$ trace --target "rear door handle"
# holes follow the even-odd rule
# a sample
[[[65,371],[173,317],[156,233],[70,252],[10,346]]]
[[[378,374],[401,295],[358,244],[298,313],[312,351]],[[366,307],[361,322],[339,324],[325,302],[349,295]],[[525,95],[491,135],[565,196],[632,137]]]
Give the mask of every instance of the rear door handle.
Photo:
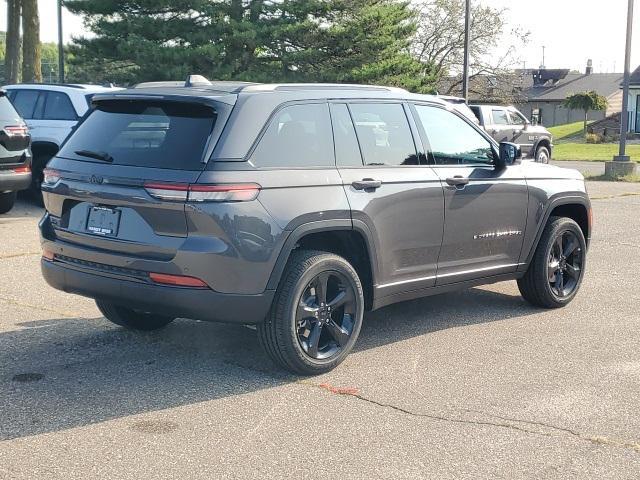
[[[446,183],[451,186],[464,186],[468,184],[469,182],[469,178],[460,176],[453,176],[455,177],[450,177],[446,179]]]
[[[374,190],[381,187],[383,181],[366,178],[360,181],[356,181],[352,182],[353,188],[357,190]]]

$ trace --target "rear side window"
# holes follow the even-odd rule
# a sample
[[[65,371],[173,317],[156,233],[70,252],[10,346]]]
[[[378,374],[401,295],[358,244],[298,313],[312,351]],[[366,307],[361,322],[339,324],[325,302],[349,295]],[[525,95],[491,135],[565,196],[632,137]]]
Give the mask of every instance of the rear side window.
[[[26,90],[17,90],[12,98],[13,104],[18,113],[25,119],[34,119],[34,112],[40,92],[36,90]]]
[[[73,121],[77,120],[77,115],[73,107],[69,98],[65,93],[51,91],[48,92],[44,110],[43,118],[47,120],[69,120]]]
[[[19,119],[19,115],[7,97],[1,94],[0,99],[0,119],[5,120],[10,120],[14,121]]]
[[[401,104],[369,104],[357,103],[349,105],[352,115],[365,165],[390,165],[394,166],[407,165],[418,165],[419,161],[406,114]]]
[[[96,160],[81,153],[85,151],[109,155],[113,160],[113,164],[172,169],[198,170],[203,168],[203,154],[217,117],[215,111],[209,106],[174,102],[122,101],[106,101],[99,103],[95,110],[80,125],[64,146],[59,155],[66,158],[96,162]]]
[[[331,116],[335,148],[336,164],[339,166],[363,166],[361,154],[352,120],[346,104],[331,104]]]
[[[251,163],[258,167],[321,167],[334,165],[334,158],[332,148],[331,127],[327,103],[317,104],[292,105],[279,110],[275,115],[256,148],[251,156]]]

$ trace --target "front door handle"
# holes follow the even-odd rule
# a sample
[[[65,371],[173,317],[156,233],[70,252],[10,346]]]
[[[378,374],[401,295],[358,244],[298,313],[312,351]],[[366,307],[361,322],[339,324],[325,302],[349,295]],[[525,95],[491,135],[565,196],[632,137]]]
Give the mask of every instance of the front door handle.
[[[469,178],[460,176],[453,176],[455,177],[450,177],[446,179],[446,183],[451,186],[464,186],[468,184],[469,184]]]
[[[369,178],[364,179],[359,181],[352,182],[353,188],[357,190],[374,190],[380,188],[382,184],[382,181]]]

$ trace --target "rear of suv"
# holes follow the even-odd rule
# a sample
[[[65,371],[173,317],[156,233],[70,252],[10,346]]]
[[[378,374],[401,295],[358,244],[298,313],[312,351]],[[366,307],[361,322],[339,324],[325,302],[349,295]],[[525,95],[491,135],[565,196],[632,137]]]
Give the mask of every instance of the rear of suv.
[[[94,110],[86,117],[46,169],[42,188],[47,211],[40,223],[43,250],[42,271],[50,286],[93,298],[106,318],[119,325],[140,330],[159,329],[178,317],[257,325],[259,338],[269,356],[280,366],[305,375],[325,372],[339,364],[354,347],[366,311],[401,301],[481,284],[516,279],[526,300],[548,308],[566,306],[575,296],[583,278],[590,227],[590,208],[582,176],[576,171],[519,161],[519,147],[506,143],[500,145],[446,102],[394,88],[340,85],[267,85],[218,83],[191,86],[152,86],[94,96]]]
[[[23,120],[13,107],[4,90],[0,90],[0,214],[8,213],[13,207],[16,199],[16,192],[28,188],[31,181],[31,154],[29,149],[30,141],[29,131]]]
[[[59,150],[62,144],[82,117],[86,114],[90,107],[92,95],[117,90],[114,86],[108,86],[74,84],[15,84],[5,86],[7,95],[28,126],[32,139],[33,162],[32,167],[33,172],[31,188],[35,193],[39,191],[44,169],[47,163]]]

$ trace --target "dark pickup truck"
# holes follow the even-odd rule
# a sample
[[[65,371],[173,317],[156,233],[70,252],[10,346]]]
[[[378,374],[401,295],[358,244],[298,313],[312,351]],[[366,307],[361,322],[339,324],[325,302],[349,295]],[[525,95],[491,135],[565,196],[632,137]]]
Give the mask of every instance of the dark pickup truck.
[[[498,142],[510,142],[520,145],[523,157],[532,159],[540,163],[548,163],[551,158],[552,148],[552,135],[543,125],[534,125],[519,111],[514,106],[480,105],[469,105],[479,121],[480,126]]]

